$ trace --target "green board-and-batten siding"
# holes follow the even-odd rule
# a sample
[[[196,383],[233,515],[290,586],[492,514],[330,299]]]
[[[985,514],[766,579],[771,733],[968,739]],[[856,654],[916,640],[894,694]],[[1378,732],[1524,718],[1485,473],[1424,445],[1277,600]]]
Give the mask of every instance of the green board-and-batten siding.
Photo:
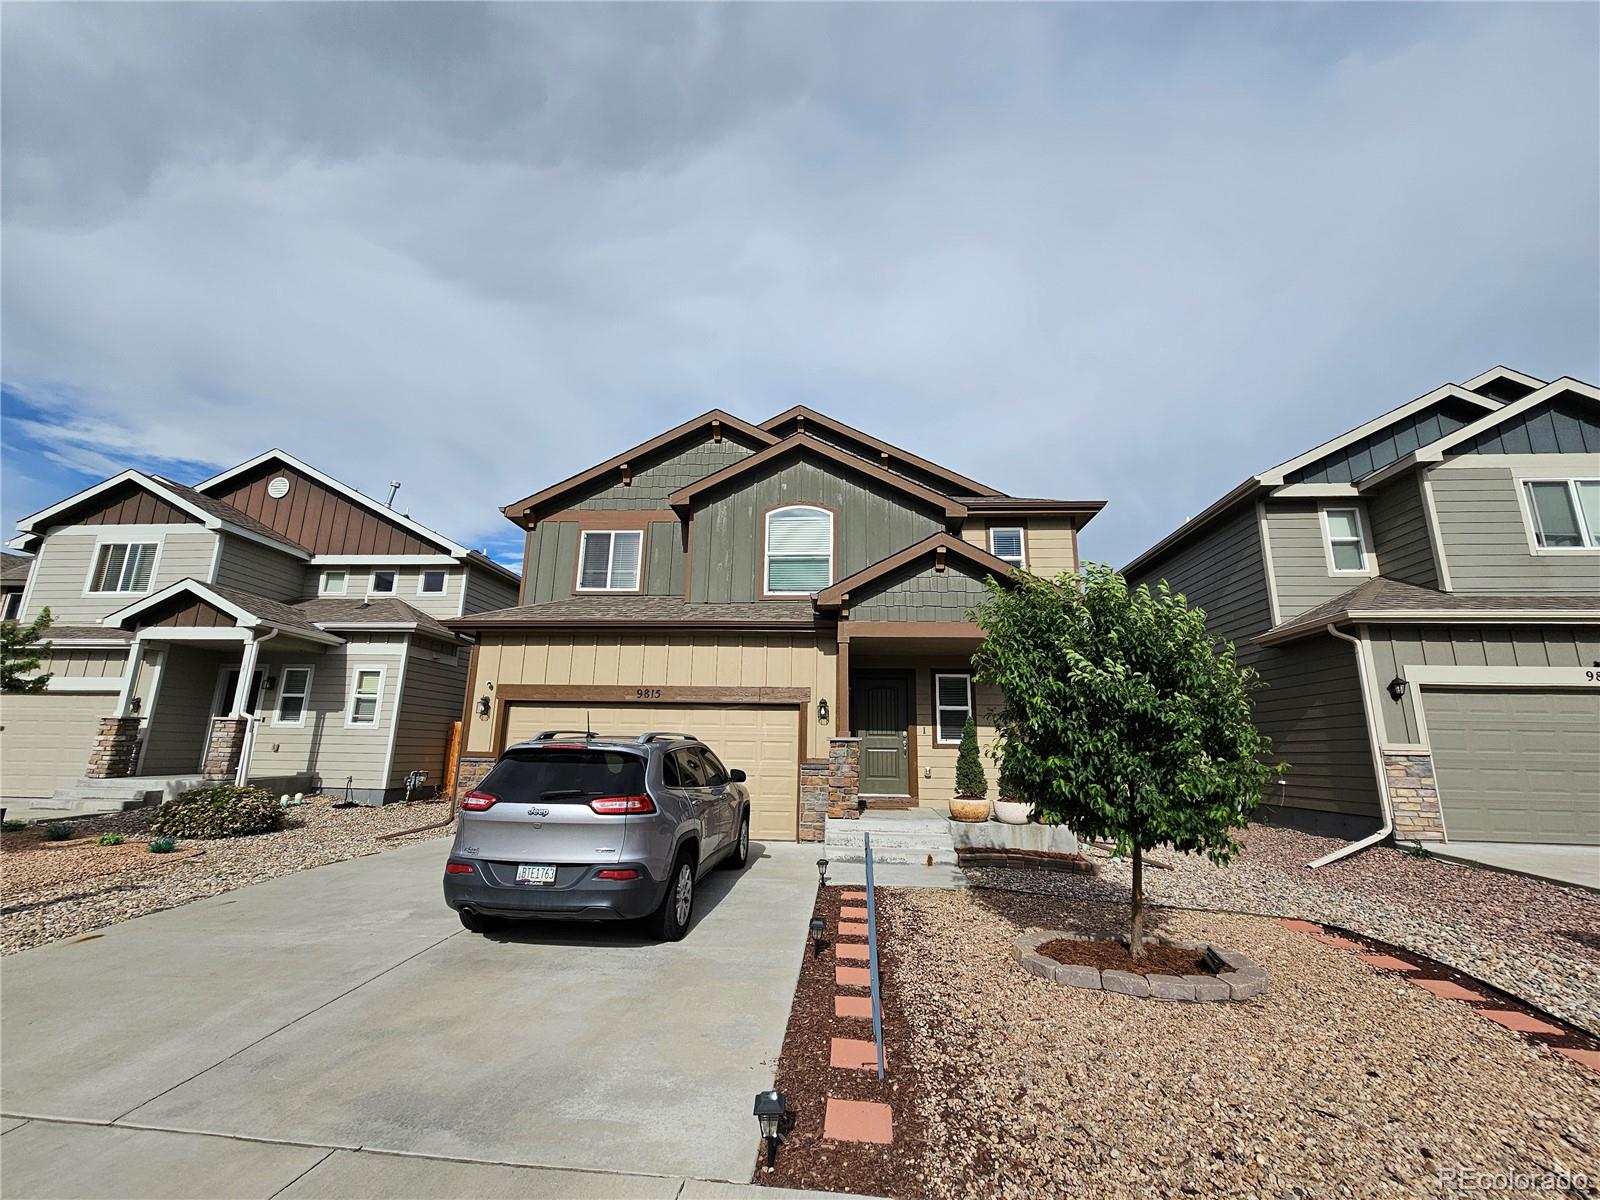
[[[576,594],[576,576],[581,530],[577,521],[545,521],[538,524],[527,536],[523,604],[535,604],[571,598]],[[644,594],[682,596],[684,589],[685,556],[681,522],[641,522],[645,537],[642,559]]]

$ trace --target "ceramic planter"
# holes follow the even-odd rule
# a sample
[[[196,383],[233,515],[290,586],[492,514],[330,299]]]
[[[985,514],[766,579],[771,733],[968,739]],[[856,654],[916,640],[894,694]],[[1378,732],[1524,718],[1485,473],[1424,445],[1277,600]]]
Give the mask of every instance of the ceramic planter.
[[[950,815],[952,820],[960,822],[986,822],[990,812],[990,801],[985,797],[958,797],[952,799],[950,803]]]
[[[995,816],[1003,823],[1021,825],[1028,823],[1033,807],[1032,802],[1026,801],[1015,801],[1002,799],[994,802]]]

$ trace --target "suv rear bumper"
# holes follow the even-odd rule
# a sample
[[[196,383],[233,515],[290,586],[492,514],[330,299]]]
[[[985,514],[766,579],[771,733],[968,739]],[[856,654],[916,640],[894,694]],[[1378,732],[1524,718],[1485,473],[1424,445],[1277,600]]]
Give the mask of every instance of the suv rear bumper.
[[[669,883],[653,879],[642,863],[609,863],[584,866],[575,882],[552,885],[505,885],[494,883],[483,861],[453,855],[448,861],[473,866],[472,874],[445,874],[443,884],[445,902],[454,910],[468,909],[488,916],[535,919],[625,920],[646,916],[658,910]],[[595,880],[594,873],[603,870],[636,870],[639,877],[633,880]]]

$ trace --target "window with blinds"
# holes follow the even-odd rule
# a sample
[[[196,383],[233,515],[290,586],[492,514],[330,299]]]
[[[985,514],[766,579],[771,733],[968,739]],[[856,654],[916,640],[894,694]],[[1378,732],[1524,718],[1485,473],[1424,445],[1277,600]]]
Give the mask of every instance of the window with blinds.
[[[764,592],[768,595],[811,595],[832,583],[833,558],[833,514],[825,509],[809,506],[790,506],[772,510],[766,515]]]
[[[88,590],[92,593],[140,593],[149,590],[157,549],[156,543],[104,543],[99,546]]]
[[[1024,533],[1021,527],[1006,527],[1002,528],[991,528],[989,532],[990,551],[994,556],[1003,560],[1015,567],[1021,568],[1025,566],[1024,551]]]
[[[971,676],[964,673],[934,673],[935,725],[935,743],[942,745],[959,744],[966,721],[973,714]]]
[[[578,591],[638,591],[640,584],[640,568],[643,534],[640,530],[592,530],[583,532],[579,566]]]

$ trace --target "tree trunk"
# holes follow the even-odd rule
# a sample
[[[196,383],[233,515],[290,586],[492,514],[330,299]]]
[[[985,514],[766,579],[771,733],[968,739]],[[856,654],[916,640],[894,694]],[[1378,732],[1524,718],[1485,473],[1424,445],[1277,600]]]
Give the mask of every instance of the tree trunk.
[[[1143,955],[1144,909],[1142,851],[1136,844],[1132,852],[1132,876],[1131,909],[1132,916],[1130,946],[1130,955],[1136,959]]]

